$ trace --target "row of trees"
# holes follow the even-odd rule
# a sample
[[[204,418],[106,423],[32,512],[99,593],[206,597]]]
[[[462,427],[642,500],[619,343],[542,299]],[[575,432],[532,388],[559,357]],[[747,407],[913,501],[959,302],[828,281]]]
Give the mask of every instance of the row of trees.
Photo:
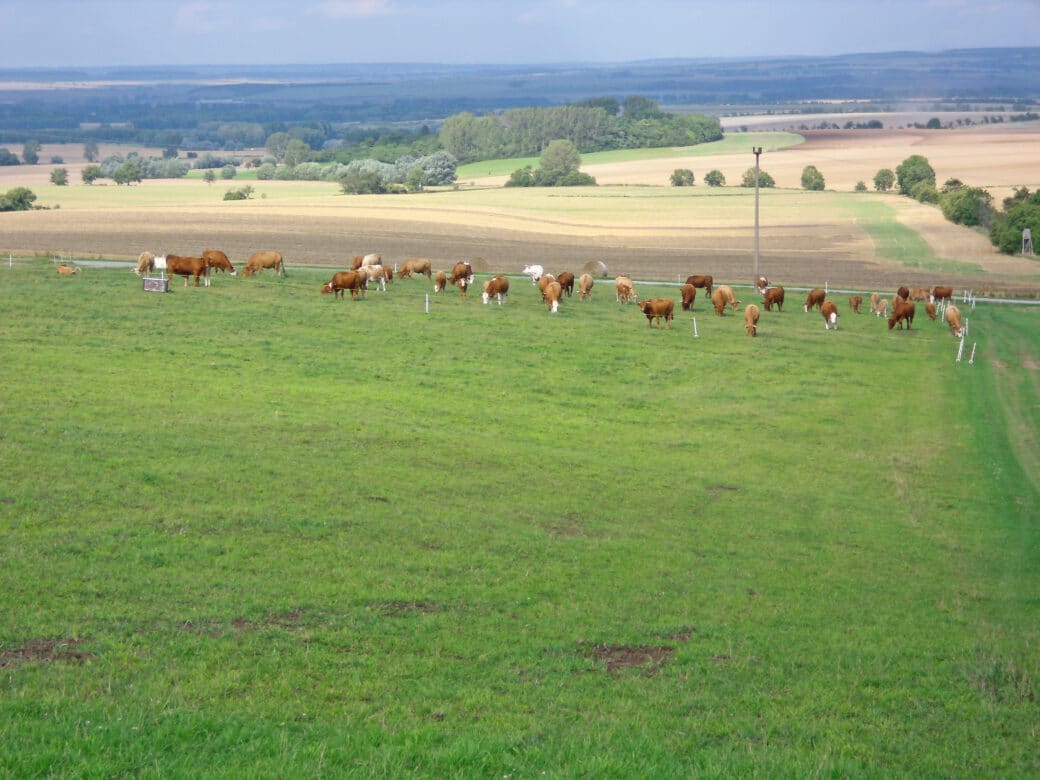
[[[580,152],[627,148],[652,148],[670,146],[687,146],[722,139],[722,130],[718,120],[708,116],[670,114],[660,110],[654,102],[639,96],[632,96],[620,104],[609,98],[556,107],[511,109],[499,114],[478,116],[465,112],[448,117],[441,126],[439,137],[440,145],[462,162],[538,155],[554,140],[568,140]]]

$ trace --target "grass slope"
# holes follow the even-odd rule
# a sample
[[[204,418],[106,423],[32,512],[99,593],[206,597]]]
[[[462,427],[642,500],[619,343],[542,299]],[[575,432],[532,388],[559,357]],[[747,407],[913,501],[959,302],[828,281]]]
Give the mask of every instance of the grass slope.
[[[505,307],[431,294],[425,281],[402,281],[357,303],[316,294],[323,275],[298,268],[287,278],[217,279],[212,287],[146,295],[128,272],[91,269],[61,280],[44,261],[24,261],[0,270],[2,419],[0,678],[0,773],[7,775],[536,775],[650,776],[815,774],[872,776],[1036,773],[1038,509],[1035,460],[1022,457],[1036,431],[1035,312],[982,308],[970,316],[981,359],[955,364],[956,344],[938,324],[920,321],[911,333],[889,332],[876,318],[843,313],[839,332],[826,332],[818,314],[763,312],[760,338],[746,338],[740,317],[715,318],[697,302],[698,339],[685,313],[670,331],[650,330],[634,306],[618,307],[602,279],[592,302],[568,301],[550,317],[527,282],[516,279]],[[1033,433],[1017,433],[1021,411]]]

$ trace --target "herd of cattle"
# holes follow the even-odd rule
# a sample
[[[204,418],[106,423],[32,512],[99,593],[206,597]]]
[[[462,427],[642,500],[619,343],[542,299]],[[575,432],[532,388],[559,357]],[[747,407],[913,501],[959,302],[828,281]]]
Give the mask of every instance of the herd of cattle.
[[[959,338],[964,333],[960,310],[952,302],[952,287],[939,285],[932,289],[899,287],[892,299],[890,316],[888,300],[875,292],[870,297],[870,312],[887,320],[889,329],[911,329],[918,303],[924,301],[926,316],[936,321],[940,308],[951,333]],[[139,275],[158,270],[183,277],[186,286],[190,277],[198,287],[201,279],[209,287],[211,271],[223,271],[235,276],[236,270],[223,250],[206,249],[198,257],[141,253],[135,271]],[[372,284],[384,292],[395,277],[395,269],[383,264],[381,254],[354,255],[350,269],[337,272],[321,287],[321,293],[343,298],[348,291],[353,299],[363,296]],[[578,278],[568,270],[557,274],[546,273],[542,265],[529,265],[522,270],[539,289],[543,302],[551,313],[558,312],[564,296],[571,297],[577,281],[579,300],[590,301],[595,281],[591,274],[584,273]],[[405,261],[396,272],[398,280],[422,275],[433,281],[435,294],[451,285],[456,286],[464,299],[474,280],[472,265],[464,261],[456,262],[449,272],[433,271],[430,259],[414,258]],[[722,317],[728,308],[736,312],[740,303],[730,285],[715,285],[711,275],[690,275],[680,289],[680,303],[683,310],[693,310],[699,288],[709,297],[715,314]],[[663,296],[639,301],[632,278],[618,275],[614,280],[615,301],[624,304],[634,302],[647,318],[648,324],[671,327],[675,301]],[[823,317],[826,330],[837,330],[839,314],[837,305],[822,288],[813,288],[808,294],[802,309],[807,312],[817,309]],[[242,270],[242,276],[250,276],[267,269],[284,275],[283,256],[276,251],[258,251],[249,256]],[[770,285],[767,277],[759,276],[753,284],[765,311],[782,310],[785,298],[784,287]],[[509,291],[509,279],[500,273],[483,284],[482,300],[486,305],[493,299],[501,306]],[[761,309],[753,302],[744,308],[745,329],[749,336],[757,336]],[[853,294],[849,299],[849,310],[856,314],[862,313],[863,296]],[[58,267],[58,273],[68,275],[76,270],[63,264]]]

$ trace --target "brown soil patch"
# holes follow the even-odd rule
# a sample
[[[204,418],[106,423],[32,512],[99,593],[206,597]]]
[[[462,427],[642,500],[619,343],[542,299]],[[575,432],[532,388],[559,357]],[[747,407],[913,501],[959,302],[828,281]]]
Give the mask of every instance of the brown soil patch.
[[[21,645],[9,650],[0,650],[0,668],[4,668],[27,662],[83,662],[95,657],[92,653],[75,650],[84,640],[78,639],[60,639],[45,638],[30,640]]]
[[[646,668],[646,674],[653,674],[674,656],[674,648],[666,646],[637,646],[597,644],[585,647],[585,653],[599,661],[605,662],[606,671],[610,673],[629,668]]]
[[[441,612],[442,608],[438,605],[427,601],[411,601],[395,600],[380,603],[377,607],[378,611],[386,616],[397,617],[413,614],[431,614]]]

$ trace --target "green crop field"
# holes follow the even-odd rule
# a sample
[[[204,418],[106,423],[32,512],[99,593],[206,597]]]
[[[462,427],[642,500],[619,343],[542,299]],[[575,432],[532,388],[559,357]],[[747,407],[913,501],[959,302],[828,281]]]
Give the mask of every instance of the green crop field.
[[[844,297],[836,333],[790,298],[784,312],[762,312],[759,338],[747,338],[740,313],[715,318],[700,297],[692,314],[679,311],[671,329],[651,329],[636,307],[616,304],[608,280],[598,280],[592,302],[569,299],[551,316],[528,281],[517,277],[503,307],[432,292],[426,280],[401,280],[356,302],[318,294],[328,272],[297,267],[286,277],[216,278],[212,287],[147,294],[129,271],[93,268],[60,279],[46,260],[16,259],[0,268],[0,593],[0,776],[418,777],[1037,776],[1040,583],[1037,312],[1024,306],[981,305],[969,313],[973,364],[944,326],[919,316],[910,333],[849,312]],[[677,288],[637,283],[640,296],[677,296]]]

